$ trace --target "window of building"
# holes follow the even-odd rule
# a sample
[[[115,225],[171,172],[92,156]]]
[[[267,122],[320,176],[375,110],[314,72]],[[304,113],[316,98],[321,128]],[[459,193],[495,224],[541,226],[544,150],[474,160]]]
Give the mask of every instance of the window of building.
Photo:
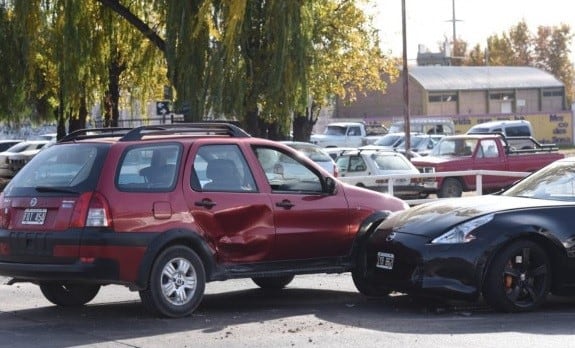
[[[445,94],[430,94],[428,98],[429,103],[438,102],[455,102],[459,99],[456,93],[447,93]]]
[[[554,90],[544,90],[543,93],[543,97],[563,97],[564,94],[562,89],[556,89]]]
[[[513,100],[514,98],[514,93],[512,92],[493,92],[489,94],[490,99],[493,100],[503,100],[501,101]]]

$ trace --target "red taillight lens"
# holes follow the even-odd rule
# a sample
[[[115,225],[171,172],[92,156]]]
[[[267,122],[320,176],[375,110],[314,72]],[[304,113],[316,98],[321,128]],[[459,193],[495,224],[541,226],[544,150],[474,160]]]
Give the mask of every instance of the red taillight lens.
[[[70,224],[72,228],[95,227],[110,227],[111,225],[110,212],[109,205],[104,196],[97,192],[86,192],[81,195],[75,205]]]
[[[339,169],[337,165],[335,163],[333,166],[333,173],[334,177],[338,177],[339,175]]]

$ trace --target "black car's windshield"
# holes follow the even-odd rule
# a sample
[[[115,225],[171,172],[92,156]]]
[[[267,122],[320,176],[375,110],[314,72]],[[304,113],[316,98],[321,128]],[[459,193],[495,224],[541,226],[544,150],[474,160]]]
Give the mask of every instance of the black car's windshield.
[[[528,177],[501,194],[505,196],[511,196],[526,197],[538,199],[545,199],[565,201],[575,201],[575,163],[572,161],[559,161],[550,165]]]

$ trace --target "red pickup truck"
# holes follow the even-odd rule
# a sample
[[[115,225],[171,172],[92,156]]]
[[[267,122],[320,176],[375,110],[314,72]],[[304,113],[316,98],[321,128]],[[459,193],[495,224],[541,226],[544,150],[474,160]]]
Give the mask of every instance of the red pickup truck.
[[[412,163],[423,173],[429,173],[474,170],[490,170],[524,172],[533,172],[556,160],[564,157],[553,144],[541,144],[531,137],[510,137],[506,138],[498,134],[468,134],[443,137],[436,145],[429,156],[413,158]],[[476,175],[460,176],[438,177],[435,180],[425,181],[425,193],[436,193],[438,197],[460,197],[463,191],[471,191],[476,189]],[[508,176],[483,176],[482,183],[484,191],[491,192],[501,189],[515,182],[519,178]],[[520,140],[533,142],[531,149],[517,150],[513,143]]]

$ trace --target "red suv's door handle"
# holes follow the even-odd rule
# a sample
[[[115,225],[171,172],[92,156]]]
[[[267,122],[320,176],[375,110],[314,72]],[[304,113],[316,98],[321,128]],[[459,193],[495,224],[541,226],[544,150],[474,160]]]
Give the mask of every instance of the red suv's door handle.
[[[209,199],[203,199],[200,201],[196,201],[194,204],[197,206],[201,206],[205,207],[209,209],[216,205],[217,204]]]
[[[285,209],[290,209],[295,205],[288,200],[282,200],[281,202],[277,202],[276,205],[276,206],[281,207]]]

